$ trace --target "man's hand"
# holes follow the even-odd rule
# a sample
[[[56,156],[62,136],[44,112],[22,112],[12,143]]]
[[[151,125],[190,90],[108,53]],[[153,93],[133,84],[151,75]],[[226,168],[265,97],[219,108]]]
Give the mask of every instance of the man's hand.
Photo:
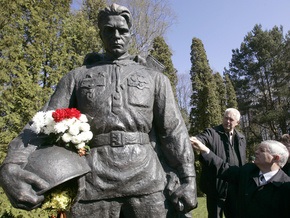
[[[195,181],[195,177],[188,177],[183,179],[182,178],[181,184],[171,195],[171,200],[177,211],[183,212],[186,213],[192,210],[197,207],[196,185]]]
[[[39,206],[44,201],[44,196],[38,196],[37,193],[39,191],[48,188],[49,184],[34,174],[30,172],[23,170],[19,165],[15,164],[6,164],[0,168],[0,183],[4,190],[11,203],[14,207],[27,210],[31,210]]]
[[[192,146],[194,150],[199,151],[202,153],[209,153],[210,151],[210,149],[196,138],[197,137],[190,137],[190,139]]]

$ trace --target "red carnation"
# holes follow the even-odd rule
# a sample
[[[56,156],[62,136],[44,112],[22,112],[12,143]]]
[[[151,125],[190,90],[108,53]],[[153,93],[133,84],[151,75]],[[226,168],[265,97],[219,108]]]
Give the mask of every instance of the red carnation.
[[[80,111],[75,108],[65,108],[63,109],[57,109],[52,113],[52,117],[53,117],[55,122],[60,122],[65,119],[75,118],[79,119],[81,115]]]
[[[63,109],[57,109],[52,113],[52,117],[53,117],[55,122],[59,122],[66,118],[66,111]]]
[[[67,118],[74,118],[74,117],[78,119],[79,119],[81,115],[80,111],[75,108],[68,108],[67,111]]]

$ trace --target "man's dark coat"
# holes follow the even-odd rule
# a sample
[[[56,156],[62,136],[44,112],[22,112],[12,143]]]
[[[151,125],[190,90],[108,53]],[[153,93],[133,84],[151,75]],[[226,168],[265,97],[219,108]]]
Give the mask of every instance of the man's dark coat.
[[[235,218],[271,218],[275,217],[284,218],[290,218],[290,208],[289,204],[290,188],[290,178],[281,169],[264,185],[260,186],[258,180],[260,170],[254,163],[248,163],[242,167],[230,166],[211,152],[209,154],[204,156],[205,163],[215,168],[219,175],[219,177],[237,186],[238,190],[237,200],[238,210],[234,217]]]
[[[222,125],[220,125],[215,127],[206,129],[203,133],[197,136],[216,156],[226,161],[227,157],[225,147],[225,145],[229,144],[229,140],[227,135]],[[226,198],[227,192],[227,182],[224,181],[216,177],[216,172],[214,168],[203,163],[204,161],[201,155],[200,158],[202,164],[202,168],[200,184],[201,190],[208,195],[218,196],[221,198]],[[237,155],[242,166],[246,163],[246,141],[244,136],[239,132],[235,130],[234,133],[234,140],[238,145],[239,151]]]

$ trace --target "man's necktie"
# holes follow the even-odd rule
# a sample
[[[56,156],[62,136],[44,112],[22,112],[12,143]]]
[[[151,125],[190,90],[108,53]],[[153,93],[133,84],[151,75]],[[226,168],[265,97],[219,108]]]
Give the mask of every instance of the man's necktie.
[[[260,185],[264,185],[266,182],[265,178],[262,173],[260,176],[259,174],[259,183]]]
[[[230,144],[233,145],[233,133],[231,131],[229,134]]]

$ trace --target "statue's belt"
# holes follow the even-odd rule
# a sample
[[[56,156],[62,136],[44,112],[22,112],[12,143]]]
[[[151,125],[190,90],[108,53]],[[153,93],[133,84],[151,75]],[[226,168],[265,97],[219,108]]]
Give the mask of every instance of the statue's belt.
[[[130,144],[148,144],[150,141],[149,136],[147,133],[137,132],[132,132],[114,131],[109,132],[111,133],[101,134],[94,136],[90,143],[91,148],[95,147],[99,147],[107,145],[114,147],[119,147]]]

